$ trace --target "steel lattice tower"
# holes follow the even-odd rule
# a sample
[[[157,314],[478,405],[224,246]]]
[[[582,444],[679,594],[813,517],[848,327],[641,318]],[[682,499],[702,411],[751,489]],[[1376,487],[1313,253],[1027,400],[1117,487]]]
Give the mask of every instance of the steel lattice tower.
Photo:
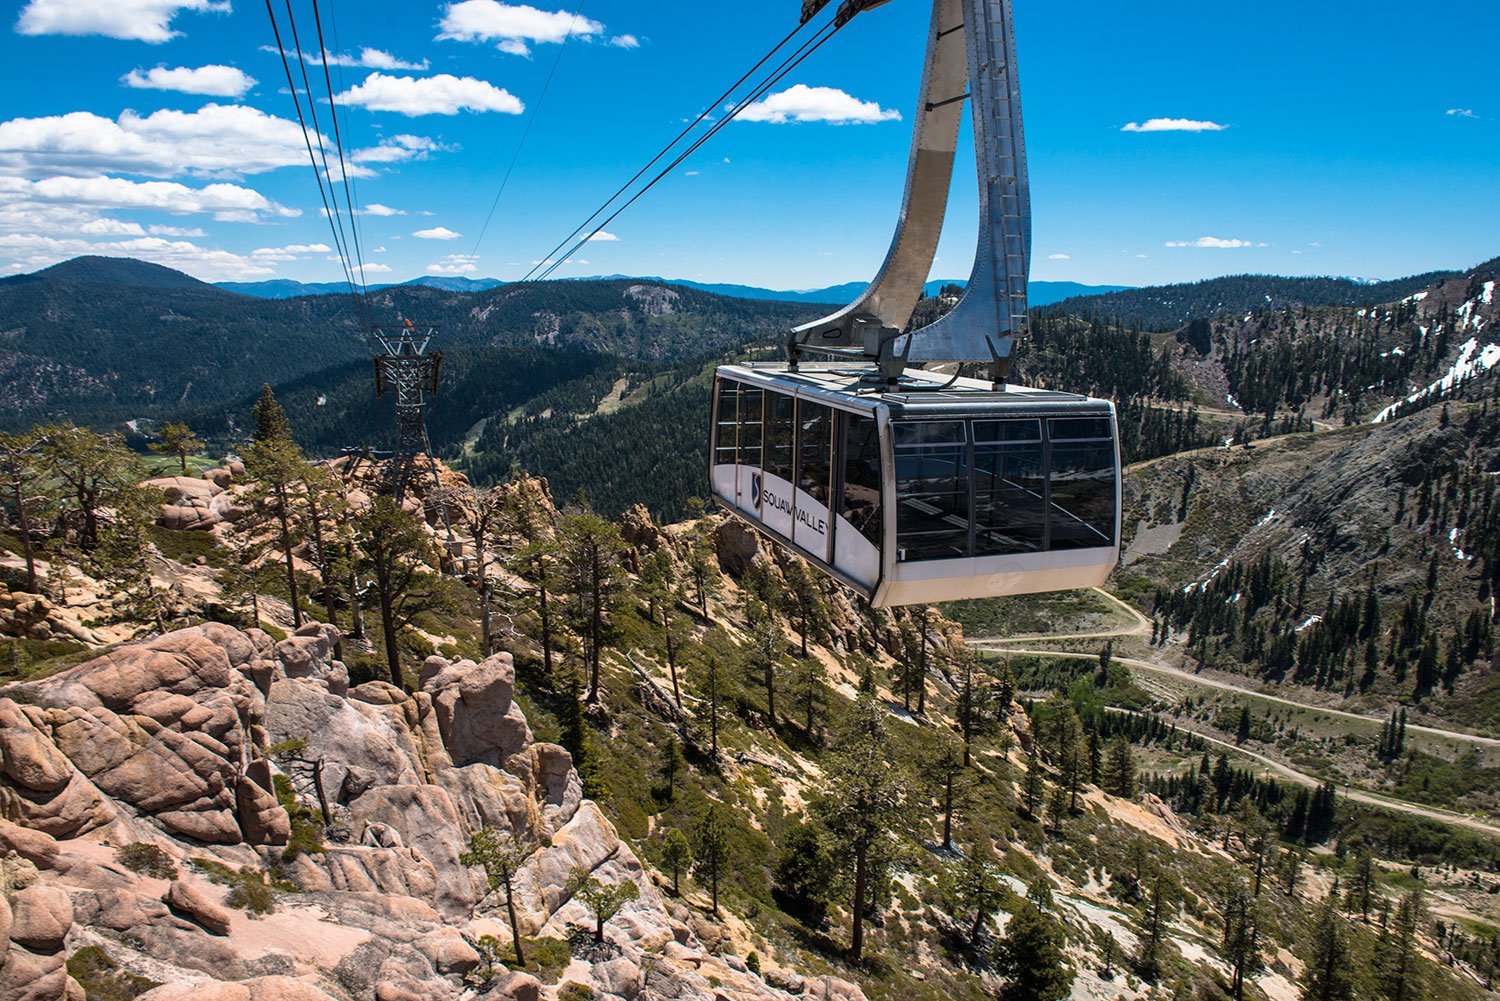
[[[407,319],[400,324],[378,325],[372,328],[371,339],[377,398],[394,391],[397,436],[390,467],[390,480],[393,493],[398,503],[402,501],[413,474],[417,456],[426,455],[434,486],[430,500],[437,506],[446,526],[448,517],[441,484],[425,426],[425,409],[428,399],[437,394],[441,352],[429,349],[438,332],[436,325],[414,323]]]

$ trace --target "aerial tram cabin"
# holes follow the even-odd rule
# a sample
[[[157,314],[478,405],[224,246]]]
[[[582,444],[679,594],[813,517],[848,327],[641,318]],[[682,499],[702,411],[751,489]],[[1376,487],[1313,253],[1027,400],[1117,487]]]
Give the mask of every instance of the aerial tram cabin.
[[[903,205],[885,262],[867,290],[851,305],[789,332],[785,364],[721,365],[715,379],[711,441],[711,493],[731,512],[865,596],[876,607],[1083,588],[1102,584],[1119,560],[1121,511],[1120,459],[1115,410],[1110,402],[1068,393],[1007,385],[1011,349],[1028,328],[1027,289],[1031,243],[1029,192],[1010,0],[934,0]],[[909,330],[942,233],[964,103],[970,104],[978,179],[979,237],[971,276],[959,301],[932,323]],[[921,364],[982,363],[989,380],[945,376]],[[843,0],[836,24],[880,5],[876,0]],[[829,2],[805,0],[804,22]]]
[[[715,380],[711,478],[713,495],[723,506],[775,541],[791,548],[880,607],[1098,586],[1119,559],[1120,467],[1114,406],[1106,401],[1059,392],[1011,387],[996,391],[989,383],[912,371],[894,388],[871,382],[868,371],[838,364],[791,371],[780,365],[720,366]]]

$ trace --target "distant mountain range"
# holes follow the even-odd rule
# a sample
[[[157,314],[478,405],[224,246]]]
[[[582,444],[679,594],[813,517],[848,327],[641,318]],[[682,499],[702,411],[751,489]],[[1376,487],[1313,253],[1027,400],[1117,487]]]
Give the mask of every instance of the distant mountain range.
[[[803,290],[777,290],[739,284],[705,283],[682,279],[614,274],[569,280],[588,281],[612,281],[633,280],[681,286],[725,296],[750,300],[839,305],[853,301],[864,289],[867,283],[853,282],[823,288]],[[344,294],[348,287],[343,283],[305,283],[287,279],[256,282],[219,282],[216,287],[228,291],[261,298],[284,299],[305,296]],[[1029,285],[1030,305],[1035,306],[1049,305],[1069,298],[1128,290],[1131,286],[1089,285],[1072,282],[1036,281]],[[405,282],[370,285],[371,290],[403,286],[421,286],[455,292],[482,292],[508,283],[493,278],[479,279],[427,276]],[[934,295],[945,285],[964,286],[965,280],[932,280],[925,285],[925,295]]]

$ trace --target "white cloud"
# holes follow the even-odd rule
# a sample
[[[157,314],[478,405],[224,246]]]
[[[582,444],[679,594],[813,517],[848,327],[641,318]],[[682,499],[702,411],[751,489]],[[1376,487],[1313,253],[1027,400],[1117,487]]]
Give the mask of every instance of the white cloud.
[[[162,181],[140,182],[105,176],[86,178],[62,176],[44,178],[34,182],[25,179],[0,176],[0,205],[21,203],[65,206],[75,208],[153,210],[177,214],[210,213],[222,221],[255,221],[265,216],[296,217],[301,211],[279,205],[252,189],[228,183],[217,183],[196,189],[179,183]]]
[[[1054,253],[1048,255],[1048,259],[1053,260],[1070,260],[1070,255],[1063,253]]]
[[[463,235],[441,226],[432,228],[416,231],[412,235],[417,238],[429,240],[453,240]]]
[[[608,44],[611,46],[626,49],[636,49],[640,47],[640,41],[637,36],[630,34],[622,34],[610,38]]]
[[[253,251],[251,256],[257,260],[278,261],[293,261],[309,254],[329,254],[333,248],[321,243],[313,244],[297,244],[272,248],[259,248]]]
[[[1123,126],[1121,130],[1127,132],[1162,132],[1175,131],[1194,132],[1217,131],[1225,130],[1228,126],[1211,121],[1175,118],[1153,118],[1142,123],[1130,122]]]
[[[229,13],[231,4],[226,0],[30,0],[17,21],[15,30],[22,35],[102,35],[107,37],[158,43],[165,42],[181,33],[171,29],[171,22],[181,10]]]
[[[616,242],[620,239],[617,235],[602,230],[589,237],[589,241],[600,242]]]
[[[389,273],[393,270],[390,266],[378,263],[372,263],[366,262],[360,270],[365,274],[382,274]]]
[[[139,89],[169,90],[190,94],[241,98],[257,81],[237,68],[223,65],[212,64],[194,68],[183,67],[169,68],[161,66],[145,71],[136,68],[121,78],[126,86]]]
[[[90,176],[112,170],[163,177],[191,174],[214,176],[240,176],[306,163],[306,149],[299,124],[246,106],[211,103],[191,112],[160,110],[143,117],[127,109],[116,121],[83,111],[39,118],[19,118],[0,122],[0,173]]]
[[[1456,108],[1451,108],[1446,111],[1446,115],[1451,117],[1474,118],[1478,117],[1472,109]]]
[[[406,211],[397,209],[378,203],[371,203],[360,210],[360,214],[378,217],[389,217],[405,215]]]
[[[465,275],[477,271],[476,259],[474,255],[455,254],[445,256],[437,262],[428,265],[426,269],[428,273],[442,275]]]
[[[149,234],[157,236],[195,238],[200,238],[206,235],[205,231],[198,227],[180,227],[160,225],[151,225],[146,228]]]
[[[1266,247],[1264,243],[1259,244],[1249,241],[1232,238],[1228,239],[1209,236],[1205,236],[1191,241],[1168,241],[1164,245],[1170,248],[1196,248],[1235,249],[1259,246]]]
[[[771,95],[747,107],[739,116],[743,120],[778,124],[793,122],[825,122],[837,124],[862,124],[901,119],[899,111],[882,109],[876,102],[860,101],[840,89],[797,84],[787,90]]]
[[[700,176],[701,171],[695,170],[685,171],[685,176]]]
[[[518,39],[507,39],[498,43],[497,49],[503,53],[523,57],[529,57],[531,53],[531,49],[525,41]]]
[[[377,111],[390,111],[410,116],[433,114],[453,115],[462,110],[499,112],[511,114],[521,114],[525,106],[514,95],[487,82],[471,77],[456,77],[447,73],[424,78],[398,77],[376,72],[367,77],[364,82],[339,95],[339,101]]]
[[[528,5],[516,5],[501,3],[496,0],[462,0],[447,5],[439,25],[441,31],[437,39],[497,43],[501,50],[513,54],[528,54],[527,43],[559,43],[569,37],[592,38],[603,32],[604,26],[599,22],[565,11],[548,12]]]

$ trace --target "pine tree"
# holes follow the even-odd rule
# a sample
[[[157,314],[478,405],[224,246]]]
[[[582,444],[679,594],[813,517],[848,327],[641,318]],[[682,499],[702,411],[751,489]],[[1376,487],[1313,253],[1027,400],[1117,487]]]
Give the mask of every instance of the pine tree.
[[[1343,920],[1330,900],[1325,900],[1314,916],[1309,944],[1310,954],[1305,968],[1302,1001],[1353,1001],[1355,993],[1350,973],[1351,959],[1347,933]]]
[[[407,688],[401,667],[398,633],[421,605],[421,583],[418,568],[430,556],[430,538],[416,515],[404,509],[389,496],[379,496],[355,518],[355,541],[359,555],[357,561],[361,575],[373,583],[380,614],[387,665],[392,684]]]
[[[694,868],[700,877],[706,880],[710,890],[713,914],[717,917],[719,913],[719,901],[720,881],[729,863],[729,846],[727,830],[719,804],[711,802],[697,830]]]
[[[600,692],[600,668],[609,604],[615,594],[623,587],[625,576],[621,562],[626,546],[619,534],[618,526],[592,511],[585,510],[566,518],[561,527],[561,541],[566,579],[573,594],[578,597],[585,634],[585,656],[589,679],[586,703],[597,702]]]
[[[1419,963],[1420,948],[1416,937],[1426,911],[1420,890],[1404,895],[1392,919],[1381,935],[1376,950],[1380,989],[1386,1001],[1415,1001],[1423,996],[1422,978]]]
[[[1124,798],[1133,798],[1136,792],[1136,767],[1133,753],[1128,742],[1122,737],[1111,742],[1103,771],[1104,789],[1112,795]]]
[[[970,948],[977,948],[986,922],[1005,899],[1007,892],[1000,880],[1000,871],[986,838],[967,845],[964,854],[957,864],[944,871],[942,887],[951,914],[957,921],[967,923]]]
[[[996,970],[1005,981],[997,996],[1003,1001],[1055,1001],[1068,995],[1075,975],[1066,964],[1057,935],[1050,921],[1032,903],[1027,903],[1011,918],[996,957]]]
[[[0,488],[6,492],[17,535],[21,543],[26,572],[26,591],[33,594],[40,593],[36,566],[32,516],[48,498],[42,461],[42,453],[45,440],[42,429],[35,427],[26,432],[0,433]]]
[[[521,935],[514,900],[515,878],[524,863],[536,849],[536,844],[517,840],[510,832],[486,825],[470,836],[468,850],[460,854],[460,864],[469,867],[478,866],[484,868],[490,892],[503,892],[511,931],[516,962],[519,967],[525,965]]]
[[[828,827],[842,849],[844,862],[852,871],[853,884],[851,954],[856,961],[862,956],[867,898],[875,861],[884,855],[903,825],[900,794],[902,779],[891,756],[883,709],[871,694],[862,694],[856,699],[840,729],[836,747],[836,756],[829,770],[831,785],[820,807]]]
[[[177,456],[180,462],[181,475],[188,476],[186,456],[205,448],[205,443],[196,437],[191,428],[184,423],[174,422],[166,422],[161,427],[159,433],[160,440],[150,446],[154,453]]]
[[[682,871],[691,867],[694,861],[692,849],[686,837],[675,827],[666,831],[662,839],[659,851],[660,864],[671,876],[673,897],[680,896],[680,875]]]
[[[747,603],[748,637],[766,694],[768,719],[771,726],[775,727],[777,722],[776,707],[776,670],[780,663],[785,640],[781,625],[773,610],[752,596]]]
[[[1141,951],[1138,961],[1140,972],[1147,980],[1154,981],[1159,973],[1161,956],[1160,948],[1175,910],[1177,890],[1175,882],[1166,873],[1158,872],[1153,876],[1143,911]]]
[[[1024,815],[1030,818],[1036,818],[1045,792],[1045,783],[1040,764],[1034,754],[1028,757],[1022,784],[1022,808]]]
[[[574,869],[568,881],[568,896],[577,899],[595,915],[594,943],[604,942],[604,929],[607,922],[617,914],[625,904],[638,898],[639,890],[635,883],[628,882],[612,885],[602,883],[597,877],[582,869]]]

